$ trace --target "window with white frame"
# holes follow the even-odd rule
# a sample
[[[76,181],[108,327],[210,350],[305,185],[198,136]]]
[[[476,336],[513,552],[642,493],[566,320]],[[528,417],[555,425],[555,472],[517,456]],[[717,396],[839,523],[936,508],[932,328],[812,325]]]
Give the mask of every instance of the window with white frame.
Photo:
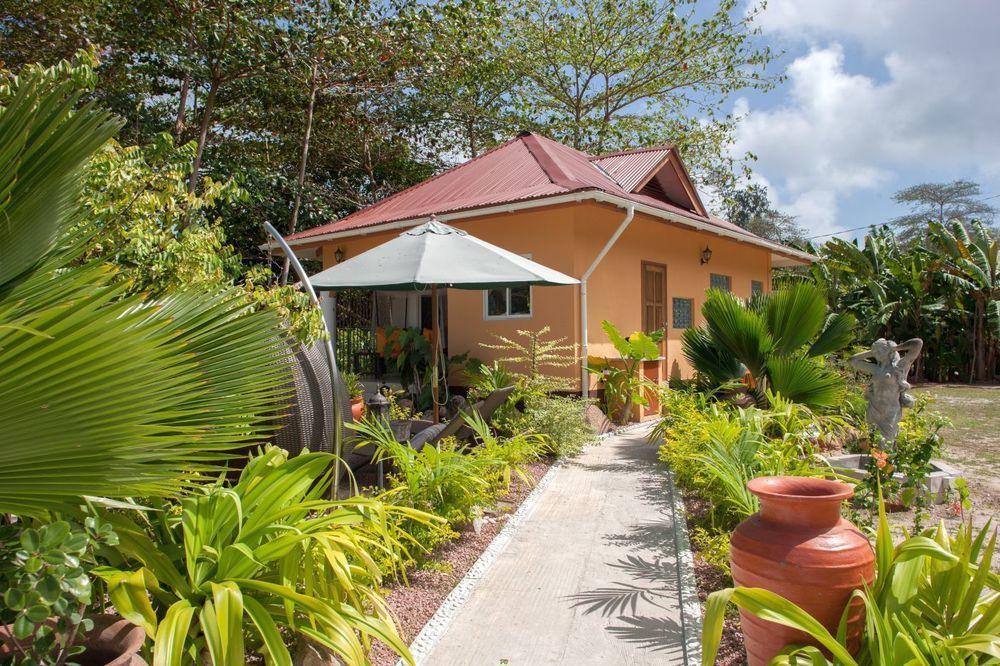
[[[491,289],[484,291],[484,318],[489,319],[516,318],[531,318],[531,290],[530,286],[511,287]]]

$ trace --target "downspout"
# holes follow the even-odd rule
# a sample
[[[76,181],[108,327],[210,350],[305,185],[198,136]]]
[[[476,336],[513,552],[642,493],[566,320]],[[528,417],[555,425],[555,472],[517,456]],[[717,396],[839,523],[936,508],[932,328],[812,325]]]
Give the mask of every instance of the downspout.
[[[625,207],[626,215],[616,230],[597,255],[589,267],[582,275],[580,281],[581,346],[581,390],[583,398],[589,398],[589,374],[587,370],[588,348],[587,293],[588,279],[633,220],[634,214],[634,204],[630,203]]]

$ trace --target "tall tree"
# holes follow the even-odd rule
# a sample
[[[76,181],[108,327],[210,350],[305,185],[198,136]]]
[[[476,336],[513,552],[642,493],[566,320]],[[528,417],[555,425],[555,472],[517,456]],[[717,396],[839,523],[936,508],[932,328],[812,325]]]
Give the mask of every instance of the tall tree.
[[[995,217],[996,209],[982,200],[980,184],[965,180],[957,180],[949,183],[924,183],[908,187],[896,192],[893,197],[894,202],[909,206],[910,212],[892,220],[891,224],[896,227],[902,240],[908,242],[924,238],[928,229],[928,222],[935,221],[942,225],[955,221],[970,222],[974,220],[989,222]]]
[[[758,236],[786,244],[805,241],[804,232],[793,216],[781,212],[775,209],[771,203],[766,188],[753,183],[746,188],[730,190],[724,198],[727,220]]]
[[[769,90],[779,78],[765,71],[773,56],[770,48],[757,46],[753,38],[759,31],[752,25],[762,9],[756,6],[737,17],[737,0],[723,0],[706,17],[692,0],[523,0],[514,19],[512,44],[522,57],[515,65],[525,77],[515,104],[526,118],[546,132],[576,148],[597,153],[666,141],[675,142],[684,134],[705,126],[725,127],[734,121],[719,114],[728,94],[745,89]],[[727,160],[727,152],[718,144],[705,156],[705,164]],[[702,134],[707,141],[720,136],[717,131]],[[696,175],[704,165],[694,164]]]

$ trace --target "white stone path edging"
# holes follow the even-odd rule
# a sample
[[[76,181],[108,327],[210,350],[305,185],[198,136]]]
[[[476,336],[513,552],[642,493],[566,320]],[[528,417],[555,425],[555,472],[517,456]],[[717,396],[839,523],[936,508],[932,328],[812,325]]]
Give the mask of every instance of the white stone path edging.
[[[477,586],[512,539],[520,526],[533,512],[541,495],[564,462],[560,460],[553,464],[507,521],[503,527],[417,635],[409,647],[417,666],[423,664]],[[676,491],[671,470],[666,470],[672,502],[679,590],[681,606],[685,661],[688,666],[700,665],[701,608],[697,593],[692,555],[688,538],[683,503]],[[596,438],[594,446],[607,438],[640,430],[649,426],[650,421],[615,429]],[[402,660],[398,660],[395,666],[402,666]]]

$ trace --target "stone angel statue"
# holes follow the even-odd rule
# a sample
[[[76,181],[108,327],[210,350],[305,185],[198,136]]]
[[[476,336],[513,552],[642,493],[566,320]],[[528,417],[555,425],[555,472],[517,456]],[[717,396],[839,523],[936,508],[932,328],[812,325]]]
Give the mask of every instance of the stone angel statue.
[[[903,407],[912,407],[915,398],[907,392],[911,387],[907,380],[908,373],[913,363],[922,350],[923,342],[920,338],[914,338],[900,344],[881,338],[872,344],[870,349],[855,355],[848,360],[851,366],[871,377],[865,394],[868,402],[867,415],[867,422],[877,428],[886,444],[892,444],[898,436]]]

